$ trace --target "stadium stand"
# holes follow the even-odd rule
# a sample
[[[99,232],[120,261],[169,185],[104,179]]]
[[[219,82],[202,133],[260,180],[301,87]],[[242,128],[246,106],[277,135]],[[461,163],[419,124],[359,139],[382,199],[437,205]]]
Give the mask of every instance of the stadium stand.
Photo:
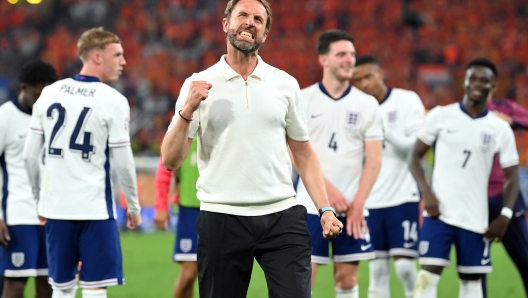
[[[528,4],[522,0],[481,1],[473,0],[460,2],[455,0],[426,1],[422,0],[409,1],[409,8],[419,13],[424,25],[418,28],[411,27],[402,21],[403,6],[400,1],[373,0],[352,3],[336,0],[307,0],[295,5],[279,5],[280,0],[271,0],[274,11],[273,35],[263,46],[261,54],[269,63],[296,76],[302,88],[319,79],[321,71],[314,58],[316,54],[313,44],[321,31],[331,28],[342,28],[353,34],[359,54],[374,54],[387,71],[386,76],[388,85],[414,90],[419,94],[427,109],[459,100],[462,93],[460,89],[465,63],[475,56],[486,56],[496,62],[500,72],[498,96],[511,98],[528,107]],[[135,154],[142,156],[154,156],[159,154],[159,144],[173,113],[172,108],[185,78],[192,73],[214,64],[225,49],[220,20],[223,14],[224,2],[216,0],[117,0],[108,1],[87,0],[49,0],[36,7],[21,1],[14,6],[5,1],[0,2],[0,102],[7,100],[16,90],[15,73],[22,63],[32,57],[39,56],[56,67],[60,76],[73,76],[80,68],[75,45],[77,36],[87,28],[101,25],[116,32],[122,39],[127,63],[123,78],[114,86],[129,98],[133,116],[131,127]]]

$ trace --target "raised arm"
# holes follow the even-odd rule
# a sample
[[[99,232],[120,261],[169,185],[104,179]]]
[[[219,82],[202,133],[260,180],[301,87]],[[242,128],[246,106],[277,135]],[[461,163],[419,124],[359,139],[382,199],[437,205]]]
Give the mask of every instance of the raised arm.
[[[198,119],[193,119],[202,101],[207,98],[212,85],[204,81],[193,81],[189,83],[187,81],[182,87],[176,106],[175,115],[167,133],[162,141],[161,152],[163,164],[169,171],[173,171],[181,166],[185,160],[189,152],[193,140],[189,136],[191,129],[194,136],[198,125]]]
[[[311,146],[309,142],[299,142],[287,137],[287,141],[291,151],[292,158],[302,180],[313,202],[318,210],[329,205],[329,201],[328,201],[323,177],[318,158]],[[323,229],[323,236],[326,238],[334,238],[342,231],[342,224],[335,216],[332,212],[324,212],[321,217],[321,222]]]

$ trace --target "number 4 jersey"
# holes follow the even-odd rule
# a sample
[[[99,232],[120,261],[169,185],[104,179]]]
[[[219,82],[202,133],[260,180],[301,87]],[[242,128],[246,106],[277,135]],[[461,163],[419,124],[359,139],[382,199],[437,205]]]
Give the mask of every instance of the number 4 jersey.
[[[30,126],[30,132],[44,135],[45,162],[40,176],[41,180],[40,198],[38,204],[39,215],[53,219],[78,220],[98,220],[115,218],[115,207],[112,195],[110,172],[109,148],[129,145],[130,140],[128,130],[130,109],[126,98],[117,91],[94,77],[78,75],[73,79],[66,79],[58,81],[44,89],[40,97],[34,106]]]
[[[357,192],[363,168],[364,142],[383,139],[381,116],[378,103],[375,98],[362,92],[358,89],[350,86],[339,99],[332,98],[320,82],[302,90],[305,102],[305,116],[308,125],[311,145],[317,154],[324,177],[338,189],[350,203]],[[309,214],[319,214],[311,200],[303,183],[300,180],[297,189],[297,197],[298,203],[304,205],[307,209]]]
[[[478,233],[483,233],[488,225],[488,200],[487,191],[489,177],[495,154],[499,154],[500,163],[502,168],[518,165],[518,156],[513,132],[506,121],[499,118],[495,113],[487,111],[475,118],[470,117],[461,102],[441,107],[434,108],[426,117],[425,123],[418,138],[426,144],[434,147],[435,156],[432,177],[432,188],[440,203],[441,220],[448,224]]]

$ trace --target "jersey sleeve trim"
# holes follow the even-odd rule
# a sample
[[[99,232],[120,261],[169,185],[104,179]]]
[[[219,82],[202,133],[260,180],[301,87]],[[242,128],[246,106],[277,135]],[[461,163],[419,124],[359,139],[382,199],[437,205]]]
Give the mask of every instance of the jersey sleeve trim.
[[[126,140],[128,141],[111,142],[108,142],[108,146],[112,148],[118,147],[125,146],[130,144],[130,140]]]
[[[431,146],[434,142],[434,140],[430,140],[422,134],[421,133],[418,137],[418,139],[419,139],[427,145]]]
[[[422,125],[423,127],[423,123],[414,123],[416,124],[409,125],[409,126],[405,128],[405,133],[407,134],[414,130],[421,128]]]
[[[365,137],[365,141],[369,141],[382,140],[384,139],[383,135],[376,135],[372,136],[369,136]]]
[[[292,140],[300,142],[306,142],[310,140],[308,135],[300,136],[299,137],[295,136],[288,135]]]
[[[42,134],[44,133],[43,130],[31,127],[30,126],[30,131],[37,134]]]
[[[517,158],[516,160],[506,161],[508,162],[501,163],[501,167],[503,168],[507,168],[512,166],[519,165],[519,161]]]

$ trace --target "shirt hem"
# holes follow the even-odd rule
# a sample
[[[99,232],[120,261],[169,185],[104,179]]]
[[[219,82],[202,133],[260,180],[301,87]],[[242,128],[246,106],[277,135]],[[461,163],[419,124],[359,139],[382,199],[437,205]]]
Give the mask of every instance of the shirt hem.
[[[486,227],[484,227],[480,230],[475,229],[474,227],[472,228],[468,226],[461,225],[456,223],[454,223],[448,220],[446,220],[440,216],[440,220],[449,225],[459,228],[472,232],[479,234],[484,234]]]
[[[200,210],[212,212],[221,213],[239,216],[260,216],[282,211],[297,205],[296,197],[291,197],[285,199],[268,203],[253,204],[243,205],[235,205],[218,203],[208,202],[201,201]]]
[[[421,200],[418,198],[415,200],[408,200],[399,202],[383,204],[377,205],[378,204],[370,205],[365,204],[365,208],[368,209],[376,209],[389,208],[399,206],[408,203],[417,203]],[[368,203],[368,200],[367,201]]]

